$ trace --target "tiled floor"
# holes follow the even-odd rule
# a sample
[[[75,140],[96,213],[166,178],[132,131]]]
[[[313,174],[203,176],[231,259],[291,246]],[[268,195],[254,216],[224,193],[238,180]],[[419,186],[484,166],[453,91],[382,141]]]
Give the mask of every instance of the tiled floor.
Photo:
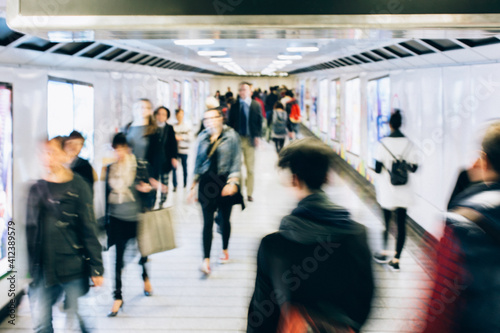
[[[232,333],[245,331],[247,308],[252,293],[255,276],[255,258],[260,239],[265,235],[276,230],[282,216],[288,213],[296,203],[289,189],[282,184],[275,168],[276,156],[273,145],[264,144],[259,148],[256,165],[256,175],[257,183],[253,203],[248,203],[247,209],[242,212],[238,205],[233,211],[230,247],[231,262],[226,265],[214,265],[212,275],[206,280],[199,271],[202,256],[201,245],[202,220],[199,205],[186,205],[185,200],[186,193],[182,189],[169,195],[169,203],[176,207],[178,248],[169,252],[151,256],[149,266],[154,292],[153,298],[143,296],[137,252],[133,245],[127,251],[128,264],[124,271],[124,308],[114,319],[106,317],[113,301],[111,296],[114,249],[104,253],[106,280],[104,287],[93,289],[82,301],[85,316],[98,333],[117,332],[203,332]],[[363,332],[419,332],[419,300],[429,292],[429,277],[415,259],[411,251],[419,251],[413,240],[408,238],[408,250],[403,253],[400,272],[391,272],[386,267],[374,264],[377,289],[370,318],[363,328]],[[349,208],[356,220],[366,225],[370,231],[370,244],[373,249],[379,249],[382,227],[380,216],[376,215],[363,203],[343,180],[336,176],[331,187],[327,191],[334,201]],[[31,332],[31,321],[28,299],[24,297],[18,310],[15,329],[5,321],[0,327],[1,332]],[[54,306],[54,325],[57,332],[67,332],[64,315]],[[219,256],[221,247],[220,236],[215,233],[212,254],[214,260]]]

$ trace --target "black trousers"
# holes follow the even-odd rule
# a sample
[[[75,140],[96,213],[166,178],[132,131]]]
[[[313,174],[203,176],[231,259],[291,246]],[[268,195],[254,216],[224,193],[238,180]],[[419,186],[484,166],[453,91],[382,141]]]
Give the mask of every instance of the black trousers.
[[[137,222],[123,221],[111,216],[110,219],[111,228],[115,233],[116,260],[115,267],[115,289],[113,294],[115,300],[122,300],[122,270],[124,266],[124,255],[127,243],[131,239],[136,238]],[[146,268],[147,257],[141,257],[139,263],[143,269],[142,277],[144,281],[148,276]]]
[[[213,229],[215,212],[218,210],[219,217],[221,222],[221,232],[222,236],[223,250],[227,250],[228,248],[229,241],[231,230],[230,218],[232,206],[224,205],[218,205],[217,202],[212,202],[204,207],[202,205],[203,217],[204,221],[203,234],[203,246],[204,258],[210,258],[211,247],[212,243],[213,233]]]
[[[279,154],[282,149],[284,145],[285,139],[283,138],[284,139],[278,138],[273,138],[274,143],[275,142],[277,153]]]
[[[203,175],[200,180],[198,198],[200,204],[202,208],[204,224],[203,231],[203,252],[204,258],[210,258],[211,247],[213,236],[213,229],[215,212],[218,211],[222,237],[223,250],[227,250],[231,231],[230,218],[232,209],[232,205],[226,203],[221,196],[221,191],[226,184],[227,176],[213,175]]]
[[[406,222],[407,212],[406,208],[396,208],[395,212],[396,216],[397,227],[396,250],[395,258],[399,259],[405,243],[406,237]],[[385,209],[383,209],[383,213],[385,222],[385,229],[383,235],[384,249],[387,249],[389,229],[390,227],[390,223],[393,211]]]
[[[187,163],[188,155],[186,154],[178,154],[179,159],[180,158],[183,170],[183,182],[185,188],[187,184]],[[173,184],[174,188],[176,188],[178,184],[177,181],[177,171],[175,168],[172,170],[173,174]]]

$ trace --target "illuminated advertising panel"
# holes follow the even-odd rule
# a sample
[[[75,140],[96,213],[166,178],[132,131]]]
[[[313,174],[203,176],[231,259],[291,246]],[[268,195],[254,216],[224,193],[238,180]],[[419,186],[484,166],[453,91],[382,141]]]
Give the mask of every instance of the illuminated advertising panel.
[[[12,220],[13,204],[13,196],[12,192],[13,178],[13,143],[12,130],[13,126],[12,115],[12,85],[5,83],[0,83],[0,277],[2,277],[10,271],[8,259],[14,257],[15,253],[9,249],[9,237],[8,223]]]
[[[345,121],[346,129],[346,150],[356,155],[360,155],[361,143],[361,112],[360,89],[360,79],[356,78],[346,82],[346,109],[346,123]]]

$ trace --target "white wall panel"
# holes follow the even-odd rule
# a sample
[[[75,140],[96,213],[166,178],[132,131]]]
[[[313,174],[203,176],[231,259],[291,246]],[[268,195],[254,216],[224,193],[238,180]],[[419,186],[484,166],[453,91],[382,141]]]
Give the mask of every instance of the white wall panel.
[[[449,198],[454,187],[458,174],[459,169],[464,168],[470,165],[472,161],[470,155],[475,145],[472,143],[473,132],[471,129],[471,121],[474,116],[465,106],[472,94],[471,67],[451,67],[443,69],[443,108],[444,114],[443,139],[443,179],[445,190],[445,198]]]
[[[499,107],[500,105],[500,66],[499,62],[494,64],[472,66],[472,94],[465,105],[474,115],[474,125],[478,126],[491,119],[500,117]]]
[[[421,118],[420,126],[420,138],[416,143],[419,148],[420,154],[420,168],[413,179],[415,185],[416,201],[416,205],[409,210],[409,215],[417,221],[421,221],[421,225],[430,232],[434,233],[438,232],[441,227],[442,222],[440,218],[439,212],[444,210],[445,206],[442,162],[443,164],[443,150],[442,141],[438,139],[442,137],[443,125],[442,96],[442,73],[440,68],[435,68],[418,71],[418,79],[420,87],[420,94],[412,96],[410,102],[414,100],[417,96],[421,101],[420,110],[416,110]],[[413,127],[411,123],[407,123],[408,128]]]
[[[434,140],[436,133],[441,133],[443,123],[441,93],[442,87],[440,69],[427,69],[423,70],[407,70],[390,74],[391,81],[392,107],[401,109],[403,117],[403,123],[402,132],[418,147],[419,161],[419,170],[413,176],[411,180],[415,194],[415,205],[409,209],[409,215],[425,229],[434,234],[438,233],[441,221],[439,213],[443,202],[441,179],[442,143]]]
[[[415,197],[415,203],[409,210],[409,215],[426,230],[438,238],[443,230],[443,216],[459,171],[468,166],[477,158],[486,121],[499,118],[498,106],[500,102],[500,64],[470,65],[387,71],[371,72],[366,76],[362,73],[344,73],[334,71],[300,75],[296,80],[311,81],[315,79],[337,79],[340,75],[342,104],[341,115],[341,125],[345,127],[345,82],[357,75],[361,77],[361,105],[363,118],[366,114],[366,92],[368,80],[389,75],[391,83],[391,108],[401,109],[403,117],[403,133],[413,141],[418,148],[419,161],[420,166],[413,178]],[[364,137],[366,119],[363,119],[360,133],[362,145],[360,155],[345,154],[347,161],[362,174],[365,170],[362,166],[367,164],[369,156],[367,141]],[[331,142],[332,147],[341,154],[346,145],[345,128],[343,128],[339,143]],[[367,178],[371,179],[372,174],[369,168]]]

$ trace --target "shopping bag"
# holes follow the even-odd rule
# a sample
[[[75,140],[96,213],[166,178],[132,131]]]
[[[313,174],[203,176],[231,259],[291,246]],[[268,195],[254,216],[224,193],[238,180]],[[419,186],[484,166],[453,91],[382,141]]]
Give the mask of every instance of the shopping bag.
[[[137,237],[138,247],[140,252],[143,257],[156,253],[167,251],[176,248],[173,224],[173,208],[168,208],[150,211],[142,214],[139,219]]]

